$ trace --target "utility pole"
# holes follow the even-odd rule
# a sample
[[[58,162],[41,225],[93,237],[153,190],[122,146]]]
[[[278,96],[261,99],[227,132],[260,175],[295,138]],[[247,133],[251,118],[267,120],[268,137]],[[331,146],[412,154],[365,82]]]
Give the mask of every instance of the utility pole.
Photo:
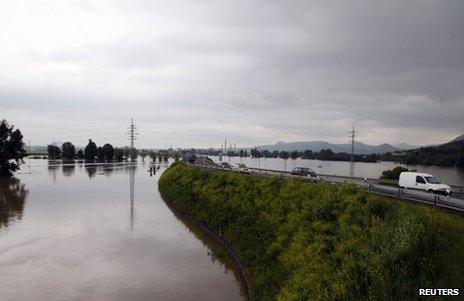
[[[135,183],[135,169],[131,167],[129,175],[130,177],[130,208],[131,206],[130,213],[130,227],[132,231],[134,227],[134,201]]]
[[[352,135],[350,135],[351,143],[351,160],[350,160],[352,164],[354,161],[354,149],[355,137],[355,133],[358,131],[355,131],[355,126],[353,125],[352,129],[353,130],[348,132]]]
[[[129,135],[130,145],[130,152],[131,160],[129,161],[133,162],[136,161],[135,155],[135,151],[134,144],[135,140],[137,140],[137,136],[138,134],[136,125],[133,122],[133,118],[131,118],[131,122],[129,126],[129,131],[127,134]]]

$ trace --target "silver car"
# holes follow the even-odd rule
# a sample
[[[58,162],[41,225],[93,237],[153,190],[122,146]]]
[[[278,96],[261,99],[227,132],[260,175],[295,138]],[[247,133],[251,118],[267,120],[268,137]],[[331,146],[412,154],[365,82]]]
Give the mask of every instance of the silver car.
[[[238,170],[242,173],[246,173],[248,174],[252,173],[252,170],[246,166],[246,165],[242,163],[238,163],[237,166]]]

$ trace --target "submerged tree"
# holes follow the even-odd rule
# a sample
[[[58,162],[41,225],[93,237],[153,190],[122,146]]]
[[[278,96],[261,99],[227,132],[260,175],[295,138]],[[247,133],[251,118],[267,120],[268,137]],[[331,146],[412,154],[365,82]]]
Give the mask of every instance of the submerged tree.
[[[14,130],[14,126],[9,126],[6,120],[2,120],[0,123],[0,176],[11,176],[13,172],[17,171],[25,156],[26,156],[26,152],[24,148],[23,137],[22,132],[18,129]]]
[[[90,160],[94,160],[95,158],[98,154],[98,150],[96,145],[90,138],[88,144],[85,148],[84,153],[85,159]]]
[[[106,143],[103,147],[103,151],[105,159],[108,161],[112,161],[114,157],[115,153],[115,151],[112,145],[108,143]]]
[[[70,160],[75,159],[76,155],[76,153],[75,146],[70,142],[66,142],[62,144],[61,153],[63,158],[66,159]]]
[[[99,146],[98,148],[97,146],[97,157],[100,162],[104,161],[105,157],[105,153],[103,147]]]
[[[84,153],[82,149],[81,149],[77,151],[76,156],[78,159],[83,159],[84,157]]]
[[[122,148],[118,148],[118,147],[114,149],[114,157],[116,161],[120,162],[124,160],[124,158],[125,150]]]
[[[47,146],[48,158],[51,159],[59,159],[61,156],[61,151],[59,147],[55,145],[49,145]]]
[[[140,153],[139,153],[142,159],[142,161],[145,161],[145,157],[148,156],[148,151],[145,149],[140,150]]]

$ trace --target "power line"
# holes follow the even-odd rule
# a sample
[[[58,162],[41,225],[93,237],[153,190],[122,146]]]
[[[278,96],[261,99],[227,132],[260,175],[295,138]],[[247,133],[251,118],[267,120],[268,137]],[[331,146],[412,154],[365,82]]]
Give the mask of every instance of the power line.
[[[134,162],[136,158],[135,157],[135,152],[134,143],[136,139],[137,141],[137,136],[138,134],[136,125],[133,122],[133,118],[131,118],[131,122],[129,126],[129,132],[127,133],[129,136],[131,152],[131,162]]]
[[[354,161],[354,150],[355,136],[357,131],[355,131],[355,127],[353,124],[352,130],[348,132],[351,134],[349,138],[351,139],[351,156],[350,160],[352,164]]]

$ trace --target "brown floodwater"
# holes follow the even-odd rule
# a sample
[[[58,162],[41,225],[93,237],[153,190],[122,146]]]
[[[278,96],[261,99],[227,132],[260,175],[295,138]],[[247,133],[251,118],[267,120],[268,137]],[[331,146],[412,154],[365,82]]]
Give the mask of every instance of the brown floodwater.
[[[136,168],[121,164],[95,165],[86,165],[82,162],[67,164],[42,160],[30,160],[13,179],[0,179],[0,300],[211,300],[244,300],[242,285],[236,266],[217,242],[164,203],[157,189],[157,180],[168,164],[163,164],[154,175],[150,176],[148,163],[139,163]]]

